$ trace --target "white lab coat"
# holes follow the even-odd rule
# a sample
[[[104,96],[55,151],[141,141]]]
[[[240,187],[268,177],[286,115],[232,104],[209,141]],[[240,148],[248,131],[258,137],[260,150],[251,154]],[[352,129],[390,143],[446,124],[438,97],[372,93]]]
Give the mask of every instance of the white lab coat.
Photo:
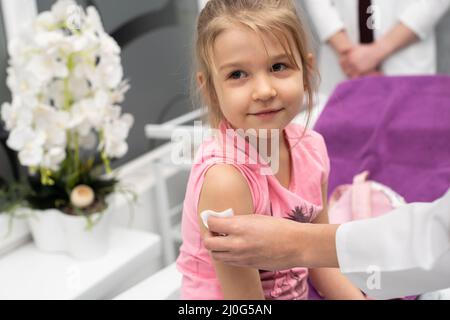
[[[384,299],[424,293],[450,287],[450,190],[441,198],[432,203],[415,203],[407,205],[381,217],[371,219],[355,221],[341,225],[338,229],[336,236],[336,246],[341,272],[349,278],[353,283],[370,296]]]
[[[389,75],[436,74],[436,42],[434,30],[435,25],[450,6],[450,0],[371,0],[376,9],[372,16],[378,25],[374,31],[375,40],[385,34],[400,21],[416,33],[420,40],[386,59],[381,67],[382,73]],[[340,67],[338,58],[333,49],[326,43],[329,38],[340,30],[345,29],[353,43],[359,43],[358,0],[304,0],[306,8],[317,31],[322,44],[319,55],[318,64],[322,79],[320,90],[323,94],[329,95],[338,83],[344,81],[346,77]]]

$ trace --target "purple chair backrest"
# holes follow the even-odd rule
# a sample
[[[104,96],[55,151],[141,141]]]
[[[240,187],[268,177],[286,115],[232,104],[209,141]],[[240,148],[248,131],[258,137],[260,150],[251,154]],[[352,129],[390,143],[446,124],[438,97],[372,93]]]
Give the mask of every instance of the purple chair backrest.
[[[339,185],[351,183],[353,176],[365,170],[369,170],[371,180],[377,181],[390,187],[404,197],[407,202],[432,201],[444,194],[450,186],[450,76],[414,76],[412,77],[371,77],[345,82],[339,85],[330,98],[314,129],[323,135],[326,142],[331,162],[331,170],[329,184],[330,193]]]

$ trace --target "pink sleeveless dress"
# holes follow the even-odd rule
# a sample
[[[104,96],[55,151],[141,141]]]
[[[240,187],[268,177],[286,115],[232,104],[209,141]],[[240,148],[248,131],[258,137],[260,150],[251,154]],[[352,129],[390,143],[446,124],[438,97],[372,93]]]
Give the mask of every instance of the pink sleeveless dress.
[[[234,150],[230,153],[229,147],[230,137],[226,135],[226,130],[231,128],[227,122],[222,122],[219,127],[220,131],[220,137],[214,137],[204,141],[197,152],[188,182],[183,209],[182,226],[183,243],[180,249],[180,254],[177,260],[177,268],[183,275],[181,294],[181,299],[223,299],[220,284],[215,272],[209,253],[205,248],[202,242],[197,212],[199,197],[205,174],[210,167],[217,164],[231,164],[241,173],[246,180],[251,192],[255,213],[287,218],[294,216],[302,222],[312,222],[322,210],[322,186],[328,179],[330,165],[325,144],[321,135],[311,130],[307,130],[303,137],[304,128],[295,124],[289,124],[283,131],[290,148],[292,164],[291,177],[289,188],[283,187],[274,175],[261,174],[262,169],[269,167],[262,160],[248,161],[256,151],[253,146],[245,141],[243,137],[234,138],[231,144]],[[308,268],[294,268],[289,270],[267,271],[260,270],[260,277],[266,299],[308,299]],[[225,151],[220,140],[228,142]],[[237,161],[241,155],[247,161]]]

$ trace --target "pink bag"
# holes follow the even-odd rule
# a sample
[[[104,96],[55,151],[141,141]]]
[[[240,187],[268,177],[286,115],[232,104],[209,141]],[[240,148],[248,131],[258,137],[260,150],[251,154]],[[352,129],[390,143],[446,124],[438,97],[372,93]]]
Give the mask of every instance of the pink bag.
[[[405,200],[397,193],[385,185],[372,181],[367,180],[369,173],[367,170],[353,177],[353,184],[339,186],[331,194],[329,202],[329,222],[332,224],[340,224],[354,220],[363,219],[380,216],[402,205],[406,204]]]
[[[387,186],[367,179],[369,172],[365,171],[353,177],[353,184],[349,185],[342,185],[337,187],[331,194],[329,202],[329,223],[334,224],[341,224],[352,220],[363,219],[380,216],[387,213],[400,206],[406,204],[405,200],[398,194]],[[407,296],[400,299],[409,300],[416,299],[418,296]]]

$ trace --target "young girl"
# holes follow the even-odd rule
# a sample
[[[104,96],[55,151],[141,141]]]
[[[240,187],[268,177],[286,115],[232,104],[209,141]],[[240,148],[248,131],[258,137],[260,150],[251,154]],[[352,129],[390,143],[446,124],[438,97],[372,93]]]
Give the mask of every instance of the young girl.
[[[177,262],[178,269],[183,273],[182,299],[308,299],[308,277],[316,288],[325,298],[348,299],[362,299],[364,295],[334,269],[313,269],[297,268],[272,272],[247,268],[234,267],[212,260],[202,241],[202,235],[207,231],[198,215],[205,210],[222,211],[232,207],[234,214],[263,214],[295,219],[301,223],[328,223],[326,199],[329,162],[324,141],[319,134],[290,123],[301,110],[306,92],[310,112],[315,85],[315,73],[305,31],[291,0],[210,0],[200,14],[197,28],[196,55],[198,66],[197,80],[204,102],[208,107],[210,125],[220,130],[221,134],[203,143],[198,151],[189,179],[184,203],[182,228],[183,242]],[[241,134],[230,135],[230,132],[243,132],[254,132],[256,141]],[[263,134],[265,129],[270,134],[279,132],[279,140],[272,140]],[[269,165],[273,172],[265,174],[262,169],[267,169]],[[259,159],[249,159],[256,150]]]

